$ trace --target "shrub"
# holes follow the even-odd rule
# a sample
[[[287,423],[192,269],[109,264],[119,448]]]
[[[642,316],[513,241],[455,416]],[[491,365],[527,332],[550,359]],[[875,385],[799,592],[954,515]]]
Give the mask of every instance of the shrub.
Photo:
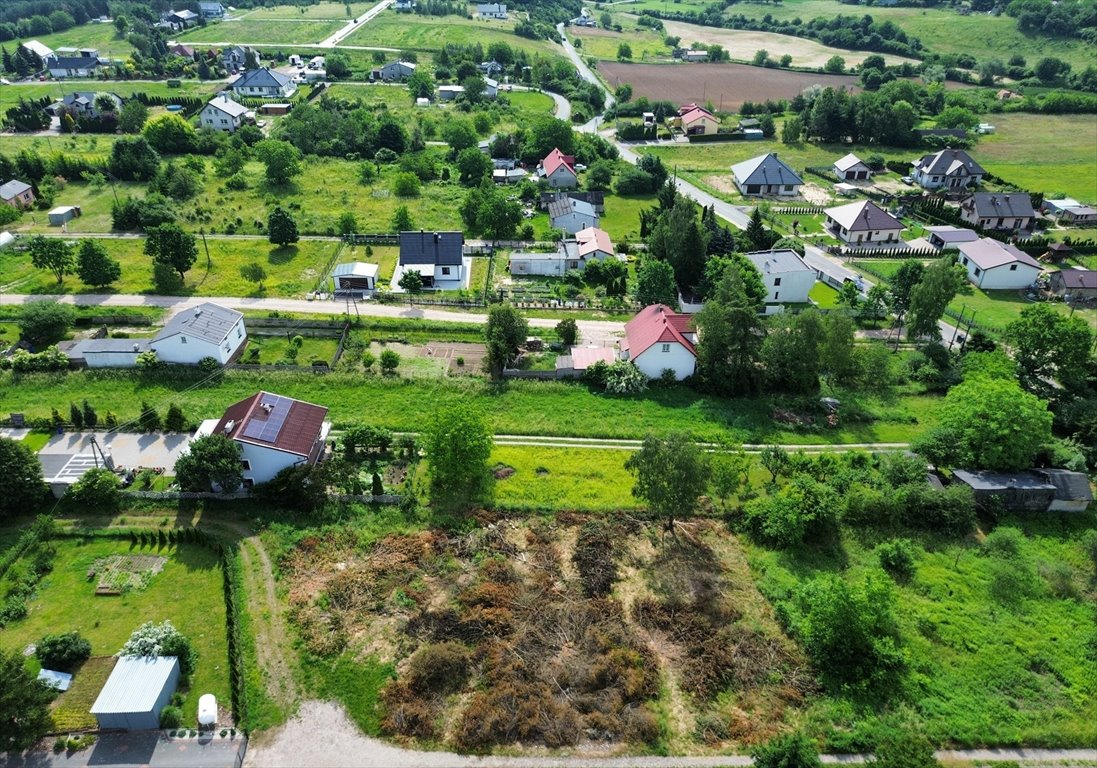
[[[618,361],[606,367],[605,376],[605,391],[610,394],[634,394],[644,391],[647,387],[647,378],[632,361]]]
[[[188,639],[175,628],[169,620],[158,624],[148,621],[135,630],[120,651],[119,655],[135,657],[150,656],[175,656],[179,660],[181,676],[188,678],[194,669],[198,655]]]
[[[876,549],[877,556],[882,568],[891,575],[898,580],[905,581],[913,577],[915,572],[914,553],[914,545],[909,539],[897,539],[892,541],[880,544]]]
[[[69,672],[91,656],[91,645],[89,641],[81,637],[78,631],[72,631],[67,633],[46,635],[38,641],[36,645],[35,654],[43,668]]]
[[[913,729],[905,728],[887,732],[880,740],[876,747],[874,757],[868,764],[872,768],[935,768],[940,765],[935,758],[932,744],[924,735]]]
[[[410,661],[407,676],[407,683],[412,690],[420,694],[427,695],[432,693],[444,695],[457,692],[463,688],[468,678],[470,669],[470,660],[468,651],[458,643],[448,642],[424,646],[417,651]]]
[[[816,748],[809,738],[802,733],[797,732],[779,736],[764,744],[754,748],[751,752],[755,768],[819,768],[821,764]]]
[[[1017,528],[999,527],[987,535],[983,543],[983,551],[989,556],[1005,560],[1016,560],[1021,559],[1024,548],[1024,536]]]
[[[116,512],[120,505],[120,482],[117,476],[109,470],[104,468],[95,468],[90,470],[66,491],[65,496],[71,503],[97,511]]]
[[[182,725],[183,713],[180,707],[170,705],[163,708],[160,714],[160,729],[167,729],[178,728]]]
[[[18,324],[23,339],[39,348],[64,339],[73,324],[75,317],[75,310],[70,306],[50,300],[28,302],[22,309],[19,315]]]

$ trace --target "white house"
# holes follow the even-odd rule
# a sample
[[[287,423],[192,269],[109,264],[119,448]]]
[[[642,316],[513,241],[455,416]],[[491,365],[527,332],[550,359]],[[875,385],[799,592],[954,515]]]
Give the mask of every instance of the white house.
[[[314,464],[322,459],[331,424],[326,420],[327,408],[271,393],[260,392],[229,407],[210,432],[227,436],[239,446],[245,486],[268,482],[283,469],[302,464]],[[197,436],[202,435],[206,429],[205,423]]]
[[[1041,273],[1042,267],[1035,259],[1012,245],[989,238],[984,238],[974,241],[958,244],[960,253],[959,262],[967,271],[969,282],[984,290],[1019,290],[1031,286]]]
[[[568,155],[564,155],[558,148],[554,148],[540,163],[537,170],[538,177],[545,180],[551,188],[575,188],[578,184],[578,178],[575,166],[575,157]]]
[[[590,262],[616,258],[613,245],[607,233],[600,229],[590,227],[577,232],[574,240],[561,242],[556,250],[551,252],[512,252],[509,261],[509,270],[512,275],[530,275],[561,276],[570,269],[583,270]]]
[[[869,180],[872,176],[872,171],[867,164],[862,161],[852,152],[834,162],[833,168],[837,176],[840,181],[846,181]]]
[[[263,98],[283,98],[291,96],[296,91],[297,86],[290,77],[265,67],[247,71],[231,84],[233,91],[240,96]]]
[[[742,162],[732,166],[731,171],[736,185],[743,195],[768,195],[793,196],[798,195],[804,181],[786,163],[779,159],[776,153],[769,153]]]
[[[1029,230],[1035,221],[1035,211],[1031,203],[1031,197],[1026,193],[998,193],[976,192],[960,202],[960,215],[963,220],[984,229],[1005,230]]]
[[[438,290],[459,290],[467,288],[471,270],[471,259],[463,255],[463,233],[459,231],[448,231],[436,232],[419,230],[400,232],[400,255],[391,283],[392,290],[399,292],[398,283],[403,274],[410,270],[416,271],[423,277],[423,288]]]
[[[200,127],[232,133],[242,125],[244,119],[248,112],[248,108],[232,99],[227,93],[222,93],[209,101],[202,110],[200,114]]]
[[[506,20],[508,18],[507,7],[505,4],[494,3],[490,4],[477,4],[477,14],[479,18],[484,19]]]
[[[210,302],[206,302],[192,309],[185,309],[176,314],[150,342],[150,347],[162,361],[175,364],[195,364],[208,357],[216,360],[222,365],[227,364],[246,343],[247,337],[243,316],[240,312]]]
[[[373,263],[359,262],[350,262],[336,265],[332,272],[333,290],[335,294],[353,293],[362,294],[375,290],[379,266]]]
[[[748,253],[744,255],[755,267],[761,275],[767,291],[766,305],[808,303],[810,292],[816,281],[817,272],[806,264],[795,251],[787,249]]]
[[[826,229],[846,243],[855,245],[877,243],[900,243],[900,234],[905,227],[901,221],[869,200],[865,200],[840,206],[824,209]]]
[[[608,233],[596,227],[589,227],[574,233],[580,260],[585,263],[592,261],[601,261],[616,258],[615,250]]]
[[[987,171],[974,161],[966,151],[962,150],[945,149],[933,154],[925,155],[913,164],[913,181],[926,189],[946,188],[950,190],[959,190],[979,184]]]
[[[593,204],[570,197],[561,197],[549,203],[548,210],[552,226],[573,235],[587,228],[598,227],[599,219]]]
[[[1072,225],[1089,224],[1097,222],[1097,208],[1081,203],[1074,198],[1063,198],[1059,199],[1044,199],[1043,210],[1049,215],[1054,217],[1061,223]]]
[[[676,313],[667,305],[657,304],[644,308],[625,325],[625,338],[620,343],[621,359],[633,362],[642,373],[651,379],[660,378],[665,370],[672,370],[676,380],[682,380],[694,374],[696,366],[696,350],[697,334],[692,328],[692,316]]]

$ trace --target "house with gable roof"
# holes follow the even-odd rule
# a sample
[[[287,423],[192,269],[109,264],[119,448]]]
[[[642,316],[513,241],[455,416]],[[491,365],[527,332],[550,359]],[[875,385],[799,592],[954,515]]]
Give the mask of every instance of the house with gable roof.
[[[766,303],[766,315],[782,309],[776,305],[793,304],[805,304],[809,302],[809,294],[815,283],[818,274],[815,269],[809,267],[799,255],[789,248],[748,253],[744,255],[757,269],[767,290]]]
[[[0,203],[17,208],[24,208],[33,204],[35,200],[35,196],[32,186],[15,178],[0,185]]]
[[[201,127],[233,133],[242,125],[245,117],[249,112],[248,108],[232,99],[227,93],[223,92],[210,100],[201,110],[199,121]]]
[[[544,179],[551,188],[575,188],[578,184],[578,178],[575,166],[575,156],[565,155],[557,148],[555,148],[539,163],[537,171],[538,177]]]
[[[958,247],[960,252],[959,263],[967,270],[969,282],[984,290],[1018,290],[1027,288],[1033,284],[1039,276],[1043,268],[1035,259],[1011,244],[1000,242],[991,238],[983,238],[975,241],[959,243]]]
[[[692,376],[696,368],[696,354],[697,334],[693,327],[693,316],[674,312],[669,306],[656,304],[644,308],[625,325],[625,336],[620,343],[620,359],[633,362],[641,372],[651,379],[660,378],[665,370],[672,370],[677,381]]]
[[[731,170],[734,182],[743,195],[768,195],[791,196],[798,195],[803,184],[802,178],[786,163],[778,158],[777,154],[772,152],[742,162],[732,166]]]
[[[392,290],[399,291],[398,282],[406,271],[416,271],[421,275],[424,289],[447,290],[467,289],[471,270],[471,258],[463,255],[464,237],[461,231],[420,231],[402,231],[399,236],[399,259],[391,281]]]
[[[965,150],[944,149],[936,153],[925,155],[913,164],[912,176],[914,181],[925,189],[933,189],[944,188],[950,190],[962,190],[970,186],[978,185],[986,173],[985,169],[973,160]]]
[[[284,469],[303,464],[315,464],[322,460],[331,423],[326,420],[328,408],[279,395],[262,391],[228,407],[220,420],[204,422],[195,437],[211,434],[224,434],[239,446],[245,487],[267,482]]]
[[[291,78],[277,71],[264,67],[247,71],[232,83],[232,90],[239,96],[258,98],[285,98],[293,95],[297,87]]]
[[[561,196],[548,204],[548,211],[553,229],[561,229],[570,234],[575,235],[580,231],[589,228],[596,228],[599,224],[599,218],[592,204],[569,196]]]
[[[982,229],[1005,230],[1029,230],[1033,225],[1036,214],[1031,202],[1031,197],[1026,193],[999,193],[977,192],[964,199],[960,204],[960,215],[963,220]]]
[[[850,153],[834,162],[833,168],[840,181],[848,181],[869,180],[872,176],[872,171],[870,167],[853,153]]]
[[[708,135],[718,133],[719,121],[710,111],[692,104],[692,109],[687,110],[679,116],[677,120],[681,128],[686,135]]]
[[[871,243],[897,243],[901,241],[900,234],[905,228],[900,220],[880,207],[869,199],[840,206],[824,209],[826,229],[845,243],[857,245]]]

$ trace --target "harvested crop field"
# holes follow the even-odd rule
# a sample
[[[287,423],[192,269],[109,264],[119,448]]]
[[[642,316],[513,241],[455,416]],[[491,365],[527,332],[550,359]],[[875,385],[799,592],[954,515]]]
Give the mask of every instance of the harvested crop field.
[[[870,51],[849,50],[830,47],[809,39],[768,32],[716,28],[669,20],[664,22],[666,34],[676,36],[690,43],[698,42],[708,45],[719,44],[727,51],[732,59],[751,60],[758,50],[766,50],[771,58],[775,60],[786,54],[793,56],[793,65],[799,67],[822,67],[832,56],[839,55],[851,66],[874,54]],[[917,63],[915,59],[889,54],[882,54],[889,66],[906,62]]]
[[[857,76],[827,75],[769,69],[739,64],[632,64],[602,61],[597,66],[609,83],[631,83],[635,96],[644,96],[650,99],[669,100],[677,103],[710,101],[722,111],[735,111],[746,101],[764,101],[768,99],[791,99],[808,87],[814,85],[851,88],[856,92],[860,90]]]

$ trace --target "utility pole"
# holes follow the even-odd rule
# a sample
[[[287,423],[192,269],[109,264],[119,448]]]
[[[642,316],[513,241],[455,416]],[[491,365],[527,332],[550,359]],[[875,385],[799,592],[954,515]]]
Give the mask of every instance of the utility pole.
[[[200,227],[200,234],[202,238],[204,248],[207,258],[207,272],[211,270],[212,266],[211,259],[206,238],[206,235],[204,231],[204,227]]]
[[[963,322],[964,314],[966,310],[966,304],[963,304],[960,316],[957,321],[957,325],[954,326],[954,331],[952,339],[950,341],[948,349],[951,350],[956,339],[959,333],[959,329]]]

